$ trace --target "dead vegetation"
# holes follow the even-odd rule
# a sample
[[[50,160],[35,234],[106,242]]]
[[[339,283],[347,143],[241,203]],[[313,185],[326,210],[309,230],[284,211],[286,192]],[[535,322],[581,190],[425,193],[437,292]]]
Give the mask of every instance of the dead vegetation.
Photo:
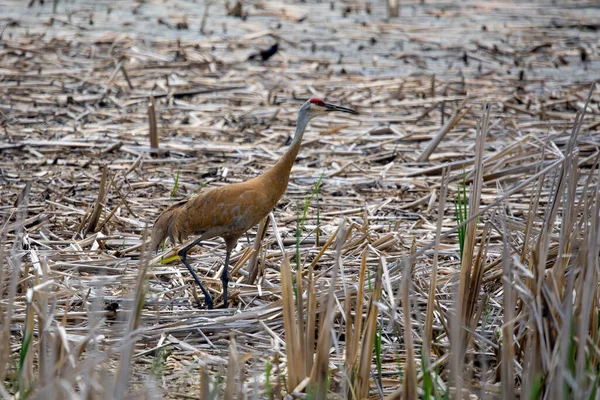
[[[243,20],[216,2],[198,6],[141,3],[8,5],[0,19],[0,288],[0,396],[7,398],[124,398],[127,393],[142,398],[445,398],[598,398],[600,352],[598,283],[600,222],[599,167],[600,91],[592,88],[593,71],[599,71],[597,36],[599,13],[592,3],[580,2],[578,7],[512,3],[503,9],[475,1],[457,5],[400,1],[399,18],[387,19],[386,3],[243,2]],[[149,228],[160,210],[205,188],[252,178],[276,160],[291,136],[298,105],[315,95],[360,109],[361,116],[337,116],[313,122],[292,174],[288,192],[268,219],[241,241],[231,257],[231,309],[209,311],[199,308],[194,282],[177,260],[164,264],[144,247]],[[218,302],[224,245],[219,240],[207,243],[189,257]],[[265,62],[247,61],[248,55],[279,42],[278,53]],[[152,31],[140,23],[149,19],[161,28]]]

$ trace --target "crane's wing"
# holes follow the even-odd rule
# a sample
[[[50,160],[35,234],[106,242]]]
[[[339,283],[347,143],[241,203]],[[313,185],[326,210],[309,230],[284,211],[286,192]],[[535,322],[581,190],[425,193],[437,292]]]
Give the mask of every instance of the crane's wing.
[[[154,225],[151,244],[153,250],[157,250],[161,243],[168,237],[173,243],[182,242],[189,236],[202,234],[206,238],[221,236],[223,237],[238,238],[246,231],[260,222],[272,210],[280,196],[271,194],[269,190],[259,186],[254,182],[249,181],[211,189],[201,193],[187,201],[181,202],[170,207],[159,216]]]

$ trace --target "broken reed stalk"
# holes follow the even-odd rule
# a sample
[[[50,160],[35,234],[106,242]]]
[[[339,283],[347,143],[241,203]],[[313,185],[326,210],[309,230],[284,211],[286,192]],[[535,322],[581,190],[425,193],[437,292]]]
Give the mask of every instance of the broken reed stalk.
[[[317,306],[318,300],[315,285],[314,270],[312,264],[308,267],[307,282],[307,318],[306,327],[307,331],[305,337],[304,349],[305,359],[305,370],[307,373],[312,370],[314,360],[315,342],[317,327]]]
[[[26,294],[26,303],[25,324],[18,368],[18,379],[19,395],[25,397],[27,396],[31,389],[31,384],[33,377],[33,359],[34,351],[33,352],[34,323],[33,291],[29,287]]]
[[[232,336],[230,340],[229,349],[229,356],[225,384],[225,389],[223,397],[223,400],[234,400],[235,396],[236,383],[235,385],[236,372],[238,368],[239,359],[236,342],[234,337]],[[237,394],[241,396],[241,393]]]
[[[255,237],[252,249],[254,250],[249,260],[247,268],[248,275],[244,278],[244,283],[249,284],[254,284],[258,275],[259,269],[259,264],[258,262],[260,253],[261,253],[262,242],[265,236],[268,227],[269,219],[265,217],[259,224],[256,237]]]
[[[526,260],[527,255],[529,255],[531,251],[530,238],[532,231],[533,226],[537,213],[540,198],[543,186],[544,179],[540,179],[537,186],[535,190],[530,198],[528,207],[527,222],[524,234],[523,244],[521,252],[520,262],[524,264]],[[539,163],[543,163],[546,147],[544,147]],[[533,290],[533,285],[529,287]]]
[[[387,0],[387,14],[388,18],[394,18],[399,16],[399,14],[400,0]]]
[[[10,355],[10,341],[11,333],[10,329],[13,324],[13,320],[15,313],[16,298],[22,263],[22,255],[21,251],[24,231],[24,224],[28,211],[30,191],[32,184],[30,180],[25,186],[18,199],[16,213],[16,221],[14,225],[15,237],[12,248],[10,252],[10,256],[6,257],[4,249],[0,252],[0,270],[1,268],[0,291],[4,300],[5,287],[4,283],[6,280],[5,271],[10,271],[10,279],[8,283],[8,295],[4,301],[0,302],[0,309],[1,313],[0,318],[1,325],[0,338],[0,371],[0,378],[5,379]],[[0,238],[4,238],[7,233],[6,225],[0,234]],[[3,265],[6,260],[6,267]]]
[[[94,232],[102,214],[104,208],[104,204],[107,196],[109,187],[108,182],[108,165],[104,163],[103,167],[100,182],[98,194],[96,201],[94,204],[93,209],[83,235],[85,237],[89,232]]]
[[[38,341],[38,367],[40,379],[39,386],[45,386],[52,382],[54,368],[55,368],[54,356],[50,349],[54,341],[52,335],[46,331],[51,328],[53,310],[49,307],[48,300],[49,296],[46,288],[54,284],[49,278],[49,270],[47,260],[40,260],[37,250],[30,245],[30,256],[32,263],[39,266],[34,268],[35,274],[35,285],[32,289],[38,305],[37,309]]]
[[[313,353],[308,351],[308,348],[303,348],[303,346],[306,342],[306,335],[307,337],[304,305],[302,269],[298,267],[295,272],[296,296],[296,302],[298,335],[297,340],[299,356],[297,364],[300,379],[299,384],[307,377],[310,370],[306,369],[307,364],[306,359],[309,358],[313,359]]]
[[[502,348],[501,371],[502,395],[504,400],[515,399],[514,358],[515,353],[514,342],[514,327],[515,297],[512,280],[511,259],[511,255],[509,251],[509,242],[511,239],[509,235],[506,220],[506,214],[502,211],[501,225],[503,237],[502,259],[503,275],[502,281],[504,292],[503,300],[504,312],[504,323],[502,329]]]
[[[131,361],[133,354],[136,341],[137,332],[141,319],[142,311],[145,303],[146,285],[146,280],[145,280],[151,254],[151,250],[147,246],[143,246],[140,255],[140,261],[138,267],[138,271],[135,288],[135,295],[134,300],[126,331],[124,333],[121,344],[121,354],[115,376],[115,384],[112,398],[120,400],[125,398],[131,375]],[[146,243],[146,239],[148,235],[148,230],[146,226],[142,238],[142,243]]]
[[[8,361],[10,354],[10,328],[12,324],[15,302],[14,300],[17,294],[17,284],[19,280],[21,262],[19,257],[6,257],[3,248],[0,252],[0,262],[2,262],[0,270],[0,290],[3,295],[7,292],[6,301],[0,302],[0,321],[1,325],[0,338],[0,363],[0,378],[4,381],[6,374]],[[10,279],[8,282],[8,289],[5,285],[6,279],[5,271],[10,271]]]
[[[134,87],[130,79],[125,67],[124,62],[123,62],[120,69],[128,85],[129,89],[133,90],[134,88]]]
[[[559,159],[537,173],[533,176],[526,179],[514,187],[500,195],[488,205],[480,209],[477,214],[471,215],[463,222],[445,231],[440,238],[442,240],[447,238],[451,235],[478,218],[486,212],[490,210],[512,195],[518,192],[531,184],[531,183],[539,178],[544,176],[559,166],[563,165],[563,160]],[[428,250],[434,246],[436,241],[434,240],[423,246],[415,253],[411,254],[410,258],[414,259],[424,254]],[[400,268],[397,266],[390,268],[390,272],[395,272]]]
[[[200,33],[205,34],[205,27],[208,17],[209,13],[209,9],[212,4],[212,1],[206,1],[205,4],[204,12],[203,13],[201,22],[200,27]]]
[[[211,399],[210,394],[210,380],[206,365],[201,365],[200,368],[200,399]]]
[[[377,319],[379,312],[379,308],[377,304],[380,298],[382,290],[382,285],[383,267],[380,261],[375,278],[375,282],[373,291],[367,307],[367,311],[364,324],[365,324],[364,330],[362,334],[362,338],[361,349],[356,380],[354,384],[354,392],[359,400],[368,397],[371,373],[371,362],[373,355],[373,345],[377,329]]]
[[[480,244],[480,250],[476,260],[474,260],[474,254],[476,243],[476,229],[477,221],[472,218],[466,227],[460,273],[459,284],[457,288],[455,313],[452,323],[451,346],[453,357],[452,380],[456,386],[456,398],[462,398],[463,363],[470,336],[465,330],[478,322],[474,319],[475,306],[479,293],[483,269],[481,251],[484,245],[483,238]],[[476,143],[475,166],[476,174],[473,187],[470,192],[468,217],[476,215],[479,210],[483,180],[483,158],[485,147],[485,138],[487,134],[490,108],[485,104],[483,114],[476,131]]]
[[[447,194],[447,189],[449,173],[449,168],[445,168],[442,172],[440,189],[440,193],[437,220],[436,236],[433,259],[433,265],[430,280],[427,304],[425,324],[425,333],[423,343],[423,353],[424,369],[428,369],[430,362],[430,344],[433,338],[434,301],[436,297],[438,270],[438,262],[441,233]]]
[[[569,355],[564,352],[571,330],[561,329],[544,329],[544,322],[540,319],[540,315],[556,315],[560,313],[553,304],[560,304],[564,291],[563,286],[559,286],[564,280],[559,271],[565,269],[562,251],[566,249],[566,235],[572,231],[566,224],[562,227],[560,243],[556,261],[550,273],[546,275],[544,271],[548,262],[551,232],[558,214],[559,205],[566,185],[567,177],[574,179],[574,174],[568,172],[575,164],[573,160],[573,149],[581,126],[582,116],[586,109],[594,87],[593,83],[588,98],[582,112],[577,114],[564,156],[564,160],[558,182],[550,196],[551,202],[546,206],[545,219],[532,255],[532,266],[535,278],[535,311],[538,319],[531,325],[538,334],[527,336],[532,355],[527,364],[531,376],[552,374],[550,368],[555,352],[551,347],[551,343],[560,331],[562,347],[560,353],[561,357],[564,361]],[[573,295],[567,290],[566,307],[571,308],[570,302]],[[564,373],[558,365],[554,370],[554,375]],[[564,217],[568,221],[572,219],[567,212]],[[569,284],[571,284],[574,275],[570,273]],[[555,386],[554,390],[562,392],[560,388]],[[572,211],[572,207],[565,207],[566,210]],[[526,377],[530,382],[530,377]]]
[[[120,71],[123,64],[123,60],[119,60],[121,61],[118,61],[111,75],[105,85],[106,87],[106,93],[108,92],[109,88],[110,85],[116,76],[119,71]]]
[[[287,372],[288,372],[286,381],[288,388],[289,393],[304,379],[303,372],[303,359],[300,346],[299,329],[297,322],[294,295],[294,291],[292,283],[292,274],[290,264],[287,256],[283,261],[281,267],[281,274],[282,304],[283,310],[286,350]],[[297,296],[302,296],[302,293],[298,292]]]
[[[159,148],[159,140],[157,123],[156,114],[156,108],[154,96],[153,94],[150,94],[150,102],[148,106],[148,113],[149,131],[150,141],[151,153],[158,154]]]
[[[332,341],[332,335],[335,299],[335,289],[337,281],[338,272],[340,268],[342,247],[345,241],[346,233],[346,221],[342,218],[338,231],[335,257],[329,286],[326,299],[327,300],[325,308],[321,314],[321,327],[318,340],[315,360],[310,374],[309,393],[319,399],[326,398],[328,389],[329,373],[329,360]]]
[[[9,314],[7,309],[10,304],[12,304],[12,300],[9,296],[7,305],[0,301],[0,376],[0,380],[4,382],[7,361],[9,353],[7,348],[10,344],[9,338],[11,322],[9,319],[10,314]],[[6,273],[9,265],[8,260],[5,256],[5,250],[4,246],[0,246],[0,292],[4,298]],[[0,241],[4,243],[5,236],[4,231],[0,231]]]
[[[346,398],[356,398],[357,378],[360,350],[360,340],[362,336],[363,309],[367,262],[367,247],[362,251],[358,285],[354,308],[354,318],[351,311],[352,305],[352,297],[349,292],[349,296],[345,299],[346,307],[346,318],[345,323],[346,341],[345,368],[346,380],[349,384],[346,393]]]
[[[409,261],[408,257],[405,256],[401,259],[404,266],[402,281],[402,305],[404,321],[404,338],[406,349],[406,358],[404,376],[403,394],[406,399],[414,399],[418,398],[417,379],[416,373],[415,354],[413,339],[411,319],[411,297],[410,295],[412,262]]]
[[[344,330],[346,346],[344,357],[344,368],[345,378],[342,382],[342,393],[345,393],[346,398],[354,398],[352,383],[354,378],[353,375],[354,370],[352,362],[355,349],[352,347],[354,342],[353,322],[354,322],[352,315],[352,293],[346,292],[344,300],[344,316],[345,314],[344,323],[345,321]]]
[[[465,111],[461,113],[461,112],[467,101],[467,97],[463,100],[462,100],[444,126],[439,130],[431,141],[428,146],[418,158],[417,161],[420,162],[426,162],[433,153],[446,134],[451,131],[466,114],[471,110],[472,106],[469,106]]]
[[[597,386],[597,382],[590,382],[589,375],[583,373],[583,354],[588,353],[585,348],[589,339],[593,344],[598,338],[590,335],[590,326],[597,326],[598,303],[597,298],[597,283],[591,290],[585,283],[586,278],[594,278],[589,271],[590,263],[595,270],[598,266],[597,233],[598,215],[587,211],[591,209],[598,213],[597,196],[589,200],[585,188],[581,193],[579,202],[574,201],[580,191],[574,181],[579,181],[578,154],[575,148],[582,122],[594,85],[593,85],[582,112],[578,113],[565,152],[563,166],[546,212],[547,217],[542,228],[533,257],[537,270],[536,300],[537,312],[545,318],[551,317],[560,324],[545,325],[544,321],[536,321],[535,327],[539,327],[538,336],[543,332],[539,346],[542,362],[540,367],[531,360],[530,363],[549,378],[549,387],[556,395],[578,398],[589,397],[590,387]],[[562,209],[562,220],[558,246],[556,254],[550,251],[550,237],[555,220],[559,214]],[[570,350],[575,340],[572,326],[577,326],[582,332],[577,331],[578,341],[576,353]],[[554,258],[550,273],[544,275],[543,271]],[[596,304],[592,312],[588,313],[585,304]],[[589,241],[588,232],[596,239]],[[575,248],[577,257],[572,257]],[[589,257],[590,249],[594,255]],[[594,327],[593,332],[598,330]]]

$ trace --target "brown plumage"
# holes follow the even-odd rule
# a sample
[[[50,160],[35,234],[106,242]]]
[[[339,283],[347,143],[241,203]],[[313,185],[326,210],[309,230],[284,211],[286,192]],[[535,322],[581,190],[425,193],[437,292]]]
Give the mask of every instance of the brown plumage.
[[[286,191],[292,166],[299,151],[304,131],[308,123],[312,118],[323,115],[330,111],[339,111],[356,114],[354,110],[325,103],[319,99],[310,99],[300,108],[295,136],[288,150],[276,164],[264,173],[250,180],[204,191],[189,199],[170,206],[157,219],[152,230],[151,248],[156,251],[168,236],[173,243],[183,243],[189,236],[199,236],[196,240],[178,252],[182,260],[204,293],[208,309],[213,307],[212,299],[193,269],[187,261],[187,252],[201,241],[216,237],[222,237],[226,244],[226,255],[222,278],[223,286],[224,307],[228,307],[227,290],[229,257],[238,240],[246,231],[259,223],[273,208]]]
[[[188,200],[180,202],[171,206],[161,214],[155,222],[152,234],[152,249],[156,250],[167,237],[174,243],[182,243],[191,235],[203,235],[205,239],[219,236],[226,238],[238,239],[249,229],[257,224],[272,210],[287,188],[289,174],[293,161],[285,157],[272,168],[262,175],[244,182],[211,189],[202,192]]]

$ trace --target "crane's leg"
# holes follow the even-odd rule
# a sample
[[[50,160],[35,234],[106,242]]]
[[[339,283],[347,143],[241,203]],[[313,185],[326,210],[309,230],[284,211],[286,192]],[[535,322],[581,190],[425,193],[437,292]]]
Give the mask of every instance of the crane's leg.
[[[224,237],[225,242],[226,246],[226,254],[224,266],[221,278],[223,287],[223,295],[224,303],[222,308],[228,308],[228,284],[229,280],[228,271],[230,257],[231,253],[235,247],[239,238],[238,236],[230,237]]]
[[[205,301],[208,309],[213,309],[214,307],[212,298],[209,292],[206,290],[198,276],[187,260],[187,252],[192,248],[201,242],[202,238],[199,238],[193,242],[189,245],[181,249],[178,253],[182,261],[187,268],[194,279],[199,286],[205,297]]]
[[[227,249],[227,251],[223,270],[221,278],[222,282],[223,290],[223,295],[224,303],[222,307],[223,308],[227,308],[228,306],[228,284],[229,280],[228,271],[229,262],[231,251],[230,249]]]

